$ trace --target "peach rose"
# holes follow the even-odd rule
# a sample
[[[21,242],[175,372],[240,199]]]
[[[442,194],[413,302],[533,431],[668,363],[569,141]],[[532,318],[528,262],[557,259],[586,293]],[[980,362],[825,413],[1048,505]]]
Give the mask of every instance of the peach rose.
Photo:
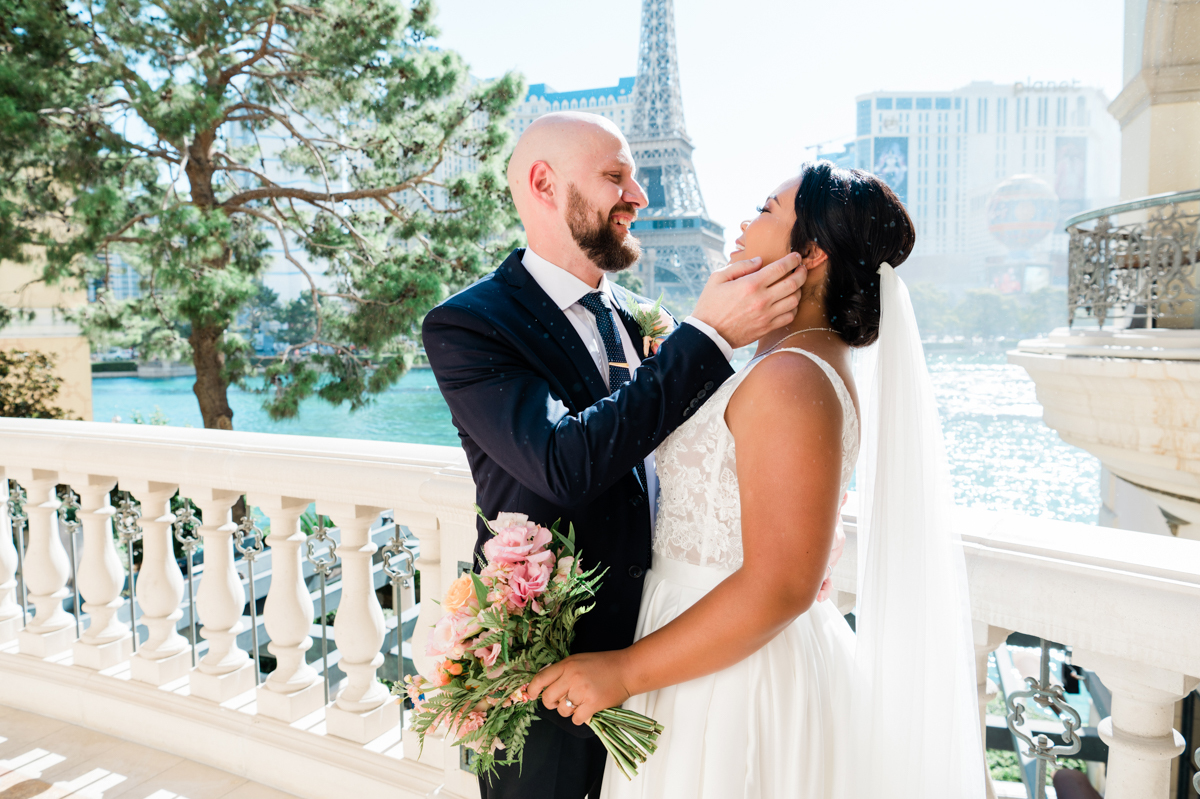
[[[443,609],[449,613],[454,613],[473,600],[477,601],[475,594],[473,582],[469,574],[463,574],[451,583],[445,595],[443,602]]]

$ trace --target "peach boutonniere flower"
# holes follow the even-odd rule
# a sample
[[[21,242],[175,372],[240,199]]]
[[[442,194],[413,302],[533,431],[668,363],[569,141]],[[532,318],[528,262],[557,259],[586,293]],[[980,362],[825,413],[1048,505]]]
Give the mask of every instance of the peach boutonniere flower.
[[[675,322],[662,306],[662,294],[654,304],[640,303],[632,299],[628,300],[627,309],[638,325],[642,335],[643,351],[643,358],[648,357],[656,353],[660,344],[675,329]]]

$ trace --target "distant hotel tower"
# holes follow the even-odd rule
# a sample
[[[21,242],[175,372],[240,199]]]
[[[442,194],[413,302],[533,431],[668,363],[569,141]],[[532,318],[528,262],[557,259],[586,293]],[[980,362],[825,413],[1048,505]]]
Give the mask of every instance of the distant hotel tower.
[[[570,92],[556,92],[544,83],[531,85],[525,101],[518,106],[510,126],[519,135],[535,118],[552,111],[577,109],[609,117],[629,139],[638,168],[637,178],[648,194],[649,206],[641,211],[633,229],[644,247],[644,258],[630,271],[642,281],[642,293],[655,298],[662,291],[677,312],[693,303],[712,270],[724,264],[724,229],[708,217],[691,157],[694,148],[685,130],[674,29],[673,0],[643,0],[637,78],[621,78],[616,86]]]
[[[1088,208],[1109,204],[1117,199],[1120,132],[1102,90],[1065,82],[1002,84],[978,81],[952,91],[873,92],[856,97],[856,139],[843,152],[820,155],[843,166],[855,166],[883,177],[905,203],[917,226],[917,245],[904,268],[908,283],[928,281],[953,290],[988,286],[1005,292],[1032,291],[1047,285],[1066,286],[1067,237],[1062,224],[1065,219]]]

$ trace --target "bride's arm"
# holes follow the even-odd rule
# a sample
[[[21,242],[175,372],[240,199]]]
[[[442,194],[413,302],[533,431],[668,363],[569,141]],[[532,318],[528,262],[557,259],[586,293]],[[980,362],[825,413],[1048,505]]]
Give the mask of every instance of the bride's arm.
[[[802,355],[781,353],[764,360],[747,377],[727,407],[726,419],[736,443],[744,557],[743,566],[671,623],[624,650],[575,655],[542,671],[529,686],[533,695],[544,689],[543,702],[579,724],[585,723],[599,710],[620,704],[632,696],[713,673],[741,661],[763,646],[812,605],[826,573],[840,502],[842,413],[838,395],[818,365]],[[577,707],[573,711],[561,701],[568,696]]]

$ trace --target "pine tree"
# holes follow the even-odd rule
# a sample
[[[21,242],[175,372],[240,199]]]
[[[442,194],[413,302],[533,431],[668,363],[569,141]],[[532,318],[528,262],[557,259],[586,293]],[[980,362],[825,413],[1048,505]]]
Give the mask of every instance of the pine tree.
[[[357,409],[400,378],[405,361],[390,354],[446,290],[477,278],[515,243],[515,218],[501,170],[510,143],[504,120],[523,88],[514,74],[486,83],[472,82],[459,55],[434,46],[436,9],[432,0],[90,0],[11,0],[0,7],[0,256],[24,261],[33,248],[46,248],[45,280],[97,285],[97,298],[79,318],[92,334],[135,338],[144,355],[189,357],[196,368],[195,391],[206,428],[232,429],[229,385],[257,386],[266,392],[265,406],[275,419],[295,416],[309,395]],[[309,280],[303,298],[311,307],[311,335],[266,364],[257,362],[238,325],[257,301],[272,246]],[[141,275],[142,296],[118,302],[107,289],[108,266],[121,258]],[[452,161],[462,171],[447,183],[438,180]]]

